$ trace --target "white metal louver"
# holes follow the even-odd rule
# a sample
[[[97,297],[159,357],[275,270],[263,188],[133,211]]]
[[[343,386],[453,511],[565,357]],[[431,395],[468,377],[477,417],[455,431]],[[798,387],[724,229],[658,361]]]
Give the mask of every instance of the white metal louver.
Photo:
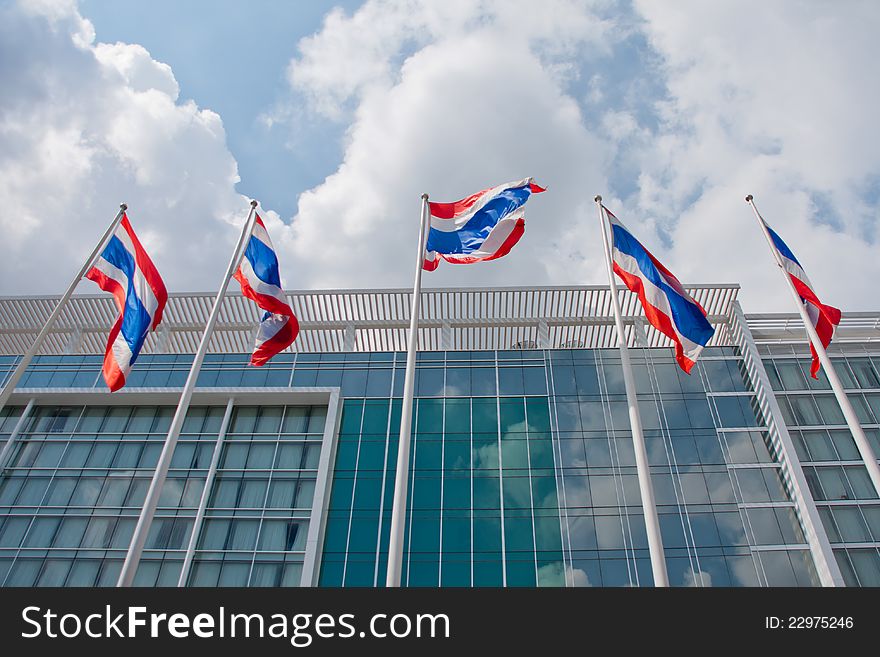
[[[539,287],[423,289],[419,342],[419,350],[468,350],[540,348],[609,348],[617,345],[608,287],[600,286],[551,286]],[[291,350],[300,352],[377,351],[403,351],[408,327],[411,290],[404,289],[294,291],[287,294],[302,329]],[[41,353],[103,354],[108,332],[117,312],[109,294],[74,296],[44,343]],[[170,294],[162,325],[146,342],[144,353],[195,353],[215,294],[211,293]],[[0,354],[23,354],[58,300],[55,296],[0,298]],[[260,316],[256,305],[239,294],[230,294],[224,299],[219,320],[208,350],[215,353],[238,353],[251,351],[253,330]],[[740,287],[735,284],[685,286],[719,329],[710,345],[729,345],[728,318]],[[667,346],[670,342],[647,324],[636,296],[621,289],[622,310],[628,327],[627,336],[631,345]],[[355,339],[346,341],[346,329]]]

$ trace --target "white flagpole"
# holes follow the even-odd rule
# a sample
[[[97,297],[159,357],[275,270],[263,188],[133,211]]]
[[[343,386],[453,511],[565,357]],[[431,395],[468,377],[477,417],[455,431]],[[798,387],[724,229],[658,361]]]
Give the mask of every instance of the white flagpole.
[[[423,193],[415,277],[413,291],[402,409],[390,533],[386,587],[400,587],[401,579],[405,520],[406,514],[412,413],[416,356],[417,352],[421,281],[428,227],[429,206],[427,194]]]
[[[614,312],[631,427],[639,485],[644,513],[647,537],[655,587],[668,587],[669,585],[662,540],[644,439],[633,373],[628,351],[612,262],[611,246],[607,232],[608,224],[601,197],[597,195],[594,199],[597,205],[608,273],[612,305]]]
[[[120,222],[128,206],[124,202],[115,217],[89,256],[44,324],[41,330],[14,370],[0,393],[0,411],[5,406],[20,379],[69,300],[79,282],[89,270]]]
[[[173,418],[149,488],[117,582],[118,588],[131,586],[135,577],[161,492],[196,383],[230,279],[238,267],[255,222],[257,201],[251,201],[250,211],[216,297]]]
[[[868,473],[876,491],[880,496],[880,466],[851,403],[815,328],[807,313],[806,307],[786,270],[766,225],[756,207],[751,194],[745,200],[751,207],[767,241],[774,259],[786,281],[811,342],[817,354],[842,411],[860,454],[865,463]]]

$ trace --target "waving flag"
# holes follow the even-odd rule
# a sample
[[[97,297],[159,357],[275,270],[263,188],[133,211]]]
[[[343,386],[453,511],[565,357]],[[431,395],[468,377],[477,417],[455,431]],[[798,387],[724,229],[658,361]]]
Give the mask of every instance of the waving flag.
[[[123,214],[121,221],[114,234],[86,276],[103,290],[112,294],[120,314],[110,331],[103,366],[104,379],[111,391],[116,391],[125,385],[126,378],[138,356],[148,333],[159,325],[167,299],[167,292],[161,277],[133,231],[127,216]]]
[[[531,194],[546,191],[529,178],[521,181],[508,183],[484,190],[454,203],[430,203],[430,227],[426,247],[423,268],[431,272],[438,267],[441,258],[453,264],[467,264],[500,258],[508,253],[524,233],[525,224],[523,207]]]
[[[714,334],[714,329],[707,319],[705,310],[688,294],[675,276],[668,270],[630,233],[614,215],[603,206],[612,229],[612,249],[613,269],[631,291],[638,295],[646,316],[651,325],[674,342],[677,362],[684,371],[689,373],[702,350]]]
[[[265,312],[260,323],[255,341],[255,348],[250,363],[259,367],[292,344],[299,331],[299,324],[282,291],[277,257],[266,229],[258,214],[240,266],[233,277],[240,283],[244,296],[252,300]]]
[[[823,346],[827,348],[831,341],[836,327],[841,321],[841,311],[837,308],[822,304],[813,289],[811,282],[797,259],[781,237],[761,219],[770,234],[773,244],[779,255],[784,269],[788,274],[793,284],[806,308],[807,314],[814,326]],[[817,379],[820,362],[814,347],[811,342],[811,352],[812,356],[811,373],[812,378]]]

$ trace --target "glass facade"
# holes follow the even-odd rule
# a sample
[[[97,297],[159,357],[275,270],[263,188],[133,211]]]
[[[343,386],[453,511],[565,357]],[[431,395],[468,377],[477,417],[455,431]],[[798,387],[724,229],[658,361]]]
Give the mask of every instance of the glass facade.
[[[493,351],[420,353],[414,409],[409,518],[407,523],[402,581],[411,586],[651,585],[652,578],[618,351],[614,350]],[[733,349],[709,349],[691,375],[681,372],[667,349],[633,350],[640,404],[670,578],[674,585],[811,585],[817,583],[815,569],[778,466],[767,448],[762,421]],[[329,586],[371,586],[384,583],[399,419],[398,403],[369,398],[345,400],[327,524],[320,583]],[[342,365],[346,375],[365,364],[350,360]]]
[[[651,586],[653,582],[619,353],[615,348],[420,351],[417,361],[402,582],[405,586]],[[209,354],[198,379],[197,400],[186,418],[134,583],[143,586],[383,586],[385,578],[405,365],[403,352],[282,353],[263,368],[249,367],[247,353]],[[0,448],[6,447],[0,475],[0,584],[7,586],[114,586],[193,356],[157,353],[141,355],[123,394],[105,394],[99,355],[51,355],[36,357],[0,417]],[[816,586],[821,582],[783,466],[740,351],[734,347],[708,347],[689,376],[680,370],[668,347],[630,350],[670,582],[675,586]],[[826,380],[809,378],[809,359],[793,349],[760,346],[762,361],[786,425],[846,585],[880,586],[880,503]],[[880,454],[880,358],[865,347],[850,347],[834,359],[869,438]],[[0,378],[5,378],[18,359],[0,356]]]
[[[0,492],[0,576],[6,586],[97,586],[114,585],[173,412],[173,407],[116,407],[42,406],[34,409],[22,430],[5,465]],[[193,476],[180,482],[197,496],[204,477]],[[181,531],[186,531],[186,520],[182,520]]]
[[[244,406],[236,408],[221,452],[218,470],[208,500],[204,525],[199,536],[189,584],[195,586],[297,586],[300,582],[310,513],[314,496],[326,410],[319,407]],[[179,467],[186,468],[186,455]]]
[[[514,586],[563,585],[561,529],[544,355],[540,352],[436,352],[419,354],[411,450],[410,507],[405,530],[403,582],[411,586]],[[389,530],[400,416],[400,399],[346,399],[342,417],[320,580],[321,585],[372,586],[385,582]]]
[[[825,375],[820,371],[818,381],[809,377],[810,358],[794,353],[784,354],[776,348],[772,357],[765,357],[764,364],[804,469],[807,481],[846,584],[852,586],[880,586],[880,502]],[[848,350],[848,354],[834,357],[833,362],[875,453],[880,455],[880,356],[871,356],[863,350]]]
[[[77,586],[114,585],[173,415],[174,406],[42,406],[33,412],[18,437],[0,483],[0,573],[6,586]],[[299,584],[326,409],[318,407],[237,407],[225,441],[189,580],[194,585],[265,586]],[[192,407],[186,418],[148,537],[135,586],[176,585],[216,445],[224,406]]]

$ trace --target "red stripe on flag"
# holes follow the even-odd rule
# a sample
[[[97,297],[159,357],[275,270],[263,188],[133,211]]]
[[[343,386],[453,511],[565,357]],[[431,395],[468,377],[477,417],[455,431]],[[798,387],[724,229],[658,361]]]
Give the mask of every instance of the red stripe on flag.
[[[108,277],[103,271],[96,268],[92,268],[86,273],[85,277],[94,282],[103,290],[112,294],[119,313],[124,313],[126,291],[117,280]]]
[[[252,300],[261,308],[266,311],[277,314],[292,316],[293,312],[289,305],[282,302],[273,296],[258,294],[250,285],[240,268],[232,275],[240,284],[244,296]]]
[[[460,256],[439,254],[441,258],[452,264],[468,264],[496,259],[508,254],[520,239],[524,233],[525,227],[525,222],[523,218],[518,218],[511,232],[496,252],[487,256]]]
[[[111,329],[105,349],[105,354],[102,369],[104,380],[112,393],[125,385],[125,376],[119,367],[113,352],[113,345],[121,329],[126,294],[119,282],[110,278],[96,267],[86,272],[86,277],[96,283],[102,290],[111,293],[118,308],[119,314],[115,323]]]
[[[649,258],[658,270],[669,279],[671,279],[677,287],[676,291],[683,295],[697,306],[703,314],[705,316],[707,316],[707,311],[694,299],[685,291],[683,286],[677,277],[672,274],[662,263],[658,261],[649,250],[642,245]]]
[[[689,374],[695,363],[685,356],[682,345],[675,331],[670,317],[648,302],[641,279],[619,267],[617,263],[613,263],[613,270],[625,284],[630,291],[636,293],[643,307],[646,317],[653,327],[672,340],[675,346],[676,360],[682,369]]]
[[[445,203],[429,202],[430,213],[434,217],[442,219],[451,219],[464,213],[469,209],[484,195],[493,188],[487,188],[464,199],[449,203]]]
[[[285,324],[274,336],[260,345],[253,353],[250,363],[254,366],[262,366],[273,357],[291,345],[297,337],[299,330],[299,325],[295,316],[289,315]]]
[[[842,315],[841,310],[828,305],[822,304],[815,292],[796,276],[789,274],[790,279],[801,298],[818,310],[818,316],[815,328],[823,347],[827,348],[833,337],[835,327],[840,323]],[[810,345],[812,358],[810,373],[812,378],[818,379],[818,373],[821,364],[817,353],[811,341]]]
[[[152,290],[159,305],[153,315],[151,329],[155,330],[161,321],[164,308],[167,302],[168,294],[163,281],[152,261],[140,243],[125,213],[123,215],[121,224],[131,240],[135,250],[136,265],[140,269]]]
[[[111,392],[115,392],[125,385],[125,376],[116,360],[113,350],[113,346],[120,331],[122,320],[122,315],[120,315],[111,330],[107,342],[103,364],[102,371],[105,381]]]

